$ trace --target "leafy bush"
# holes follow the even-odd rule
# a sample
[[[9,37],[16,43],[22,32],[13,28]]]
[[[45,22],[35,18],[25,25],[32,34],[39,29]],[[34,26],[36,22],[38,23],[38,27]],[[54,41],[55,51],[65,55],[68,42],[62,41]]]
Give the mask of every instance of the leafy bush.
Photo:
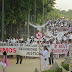
[[[43,72],[62,72],[62,68],[56,68],[56,70],[52,70],[42,71]]]
[[[56,68],[56,72],[62,72],[62,68]]]
[[[64,68],[68,71],[69,71],[69,64],[62,64],[61,66]]]

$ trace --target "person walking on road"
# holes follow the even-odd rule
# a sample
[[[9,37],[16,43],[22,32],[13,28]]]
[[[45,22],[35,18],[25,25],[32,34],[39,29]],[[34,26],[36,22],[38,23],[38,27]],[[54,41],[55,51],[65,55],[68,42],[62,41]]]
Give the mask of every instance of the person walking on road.
[[[54,45],[52,44],[52,40],[50,43],[50,51],[49,49],[50,54],[49,61],[49,65],[51,65],[51,61],[53,65],[54,61],[53,63],[53,51]]]
[[[41,59],[41,72],[42,70],[43,72],[44,68],[43,66],[45,62],[45,69],[46,71],[47,69],[47,62],[48,50],[46,46],[45,45],[42,51],[41,52],[41,56],[42,54]]]

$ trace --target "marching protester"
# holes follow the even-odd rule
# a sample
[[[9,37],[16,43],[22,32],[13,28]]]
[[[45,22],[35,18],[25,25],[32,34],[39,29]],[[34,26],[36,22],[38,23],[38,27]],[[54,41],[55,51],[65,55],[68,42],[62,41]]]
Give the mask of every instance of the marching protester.
[[[11,42],[10,37],[8,37],[7,42],[10,43]]]
[[[19,59],[20,57],[20,64],[22,64],[22,60],[23,56],[17,55],[17,60],[16,64],[18,64],[19,63]],[[19,43],[22,43],[20,39]]]
[[[53,60],[53,49],[54,47],[51,40],[50,45],[50,50],[49,50],[50,52],[49,63],[50,66],[52,62],[52,65],[54,63]]]
[[[67,46],[67,50],[69,51],[69,45],[71,44],[67,43],[66,42]],[[68,53],[69,52],[65,53],[65,58],[67,58]]]
[[[2,65],[3,71],[4,72],[6,72],[6,67],[8,67],[9,66],[7,56],[7,52],[5,50],[3,53],[3,60],[4,61],[0,62],[1,67]]]
[[[23,57],[19,55],[17,55],[17,60],[16,64],[18,64],[19,63],[19,59],[20,57],[20,65],[22,63],[22,59]]]
[[[41,68],[42,72],[44,69],[43,65],[44,65],[45,62],[45,70],[47,70],[47,60],[48,56],[47,58],[48,54],[48,50],[46,46],[44,46],[43,49],[40,54],[42,55],[41,58]]]

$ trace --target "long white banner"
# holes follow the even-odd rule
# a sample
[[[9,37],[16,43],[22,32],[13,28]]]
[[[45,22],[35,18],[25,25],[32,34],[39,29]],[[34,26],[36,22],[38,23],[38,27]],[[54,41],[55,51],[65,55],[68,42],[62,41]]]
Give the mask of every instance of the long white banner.
[[[35,57],[39,57],[39,48],[38,46],[26,46],[23,44],[7,44],[9,45],[4,44],[0,44],[0,54],[1,56],[3,51],[7,51],[7,55],[19,55],[24,56]],[[64,54],[68,53],[68,49],[67,46],[68,48],[67,44],[54,44],[53,51],[54,54]],[[47,48],[50,49],[51,46],[47,44]],[[43,49],[43,45],[44,46],[43,44],[40,48]],[[3,45],[3,46],[2,47],[2,45]]]

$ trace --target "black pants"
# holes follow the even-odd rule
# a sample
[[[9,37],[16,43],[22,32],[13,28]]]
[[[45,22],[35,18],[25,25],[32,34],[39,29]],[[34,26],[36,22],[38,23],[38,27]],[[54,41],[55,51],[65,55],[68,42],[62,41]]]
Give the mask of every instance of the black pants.
[[[50,65],[51,63],[51,61],[53,65],[53,51],[50,55],[49,62]]]
[[[17,64],[19,61],[19,57],[20,59],[20,65],[22,63],[22,59],[23,57],[19,55],[17,55]]]
[[[53,58],[49,58],[49,64],[51,64],[51,60],[53,65]]]

